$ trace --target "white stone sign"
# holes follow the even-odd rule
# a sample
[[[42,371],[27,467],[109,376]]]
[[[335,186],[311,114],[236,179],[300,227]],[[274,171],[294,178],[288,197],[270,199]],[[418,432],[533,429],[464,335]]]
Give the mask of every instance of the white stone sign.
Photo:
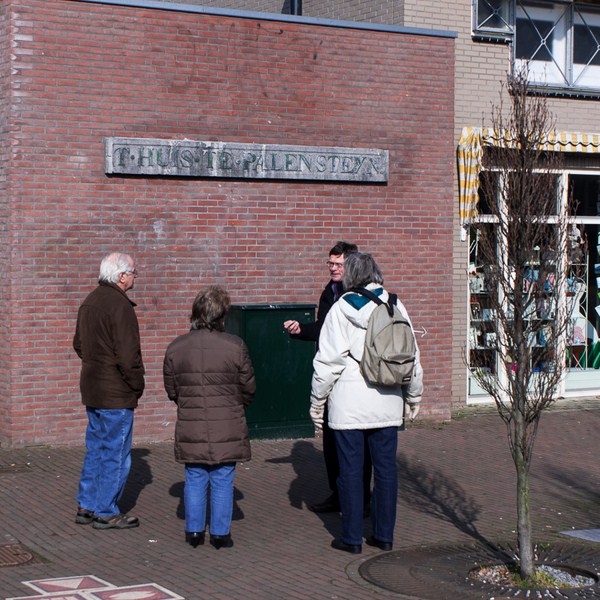
[[[205,141],[110,137],[105,139],[105,173],[110,174],[237,178],[316,180],[355,182],[387,182],[389,169],[389,151],[379,149],[252,144]]]

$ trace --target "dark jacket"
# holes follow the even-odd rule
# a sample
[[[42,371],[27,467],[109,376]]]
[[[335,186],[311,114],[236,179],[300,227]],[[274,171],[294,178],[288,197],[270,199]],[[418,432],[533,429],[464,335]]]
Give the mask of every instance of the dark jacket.
[[[210,465],[249,460],[251,456],[245,410],[250,403],[256,388],[253,368],[246,345],[239,337],[223,332],[198,329],[178,337],[167,348],[163,366],[164,384],[168,397],[177,404],[177,421],[175,431],[175,457],[178,462]]]
[[[295,339],[318,342],[320,332],[328,312],[334,304],[344,292],[344,288],[343,283],[331,281],[325,287],[320,297],[316,321],[311,323],[300,323],[300,333],[290,335]]]
[[[92,408],[111,409],[136,408],[144,389],[144,369],[141,352],[138,322],[134,309],[135,305],[116,284],[100,282],[98,287],[84,300],[79,309],[73,347],[82,361],[80,384],[82,403]]]

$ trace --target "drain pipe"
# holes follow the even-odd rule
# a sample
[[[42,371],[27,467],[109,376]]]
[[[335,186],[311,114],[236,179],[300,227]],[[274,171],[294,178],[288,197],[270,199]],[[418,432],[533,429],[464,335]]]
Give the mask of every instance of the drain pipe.
[[[302,0],[291,0],[290,3],[290,14],[292,15],[301,16],[302,14]]]

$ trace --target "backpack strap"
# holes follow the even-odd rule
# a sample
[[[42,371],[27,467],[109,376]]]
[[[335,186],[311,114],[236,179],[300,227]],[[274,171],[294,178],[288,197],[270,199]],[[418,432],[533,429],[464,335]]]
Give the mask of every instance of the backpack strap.
[[[374,302],[378,305],[385,304],[376,294],[365,288],[354,287],[346,291],[350,292],[354,292],[365,297],[366,297]],[[391,318],[393,315],[393,308],[397,301],[397,294],[390,294],[387,303],[387,310]]]

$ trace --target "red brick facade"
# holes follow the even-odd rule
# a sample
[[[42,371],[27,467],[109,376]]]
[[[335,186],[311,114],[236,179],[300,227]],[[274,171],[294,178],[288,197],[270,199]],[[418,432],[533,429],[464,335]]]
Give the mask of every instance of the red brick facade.
[[[338,239],[352,240],[379,260],[389,288],[401,294],[416,327],[428,330],[421,344],[427,386],[422,414],[438,420],[450,417],[452,322],[453,124],[454,39],[407,32],[375,31],[57,0],[27,0],[1,3],[0,38],[0,220],[2,268],[0,343],[0,442],[5,445],[82,443],[85,419],[78,392],[79,362],[71,347],[76,311],[83,297],[95,287],[100,259],[109,251],[122,250],[136,257],[140,274],[130,298],[137,302],[148,387],[137,413],[135,440],[165,440],[172,436],[174,414],[162,387],[162,358],[167,344],[186,329],[191,301],[200,287],[217,282],[229,289],[234,303],[316,302],[328,275],[324,264],[327,249]],[[103,139],[116,136],[296,145],[377,148],[390,150],[388,184],[107,176],[104,171]]]

